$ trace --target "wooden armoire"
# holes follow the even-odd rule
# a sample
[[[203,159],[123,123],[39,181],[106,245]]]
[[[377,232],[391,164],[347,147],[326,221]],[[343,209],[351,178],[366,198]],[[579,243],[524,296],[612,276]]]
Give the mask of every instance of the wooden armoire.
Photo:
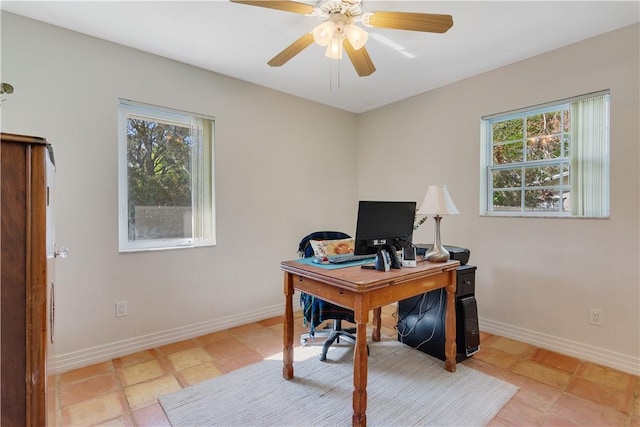
[[[53,284],[51,266],[54,256],[53,233],[51,219],[53,158],[50,144],[43,138],[2,133],[0,152],[1,240],[0,325],[0,364],[1,393],[0,426],[46,426],[51,419],[48,413],[47,388],[49,369],[47,355],[53,341]]]

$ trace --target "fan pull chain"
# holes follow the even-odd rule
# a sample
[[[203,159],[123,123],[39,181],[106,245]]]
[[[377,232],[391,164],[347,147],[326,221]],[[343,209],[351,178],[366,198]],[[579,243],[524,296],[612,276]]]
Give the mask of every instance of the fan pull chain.
[[[333,91],[333,85],[334,75],[335,73],[336,82],[337,84],[336,89],[340,89],[340,60],[329,60],[330,66],[330,79],[329,81],[330,91]],[[337,63],[336,68],[334,73],[334,71],[334,63]]]

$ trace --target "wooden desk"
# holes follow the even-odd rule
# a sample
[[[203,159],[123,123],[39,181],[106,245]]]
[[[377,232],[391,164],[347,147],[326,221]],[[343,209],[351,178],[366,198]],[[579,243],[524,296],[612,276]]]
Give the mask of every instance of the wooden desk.
[[[416,268],[393,269],[389,272],[361,269],[361,266],[330,270],[293,261],[281,262],[281,268],[284,272],[285,316],[283,339],[284,344],[283,353],[284,357],[283,376],[286,380],[293,378],[293,300],[294,288],[322,299],[353,310],[356,327],[356,340],[354,360],[354,374],[353,411],[352,422],[353,426],[366,426],[367,390],[366,392],[368,370],[366,326],[369,320],[369,310],[373,309],[373,328],[372,340],[380,341],[381,315],[381,307],[385,305],[436,289],[445,288],[447,295],[445,342],[445,368],[452,373],[456,370],[456,316],[455,311],[456,269],[459,265],[459,261],[450,261],[443,263],[419,262]]]

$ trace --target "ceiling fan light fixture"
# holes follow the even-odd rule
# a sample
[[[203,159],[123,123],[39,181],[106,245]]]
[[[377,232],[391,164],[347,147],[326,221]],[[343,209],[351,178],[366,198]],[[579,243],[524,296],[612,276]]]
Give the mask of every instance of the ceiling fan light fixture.
[[[345,50],[358,75],[362,77],[368,76],[376,71],[365,45],[370,35],[365,28],[380,28],[406,30],[431,33],[445,33],[454,25],[452,15],[412,12],[377,11],[362,13],[362,0],[314,0],[315,6],[299,0],[230,0],[231,2],[317,17],[324,20],[311,31],[307,32],[267,62],[269,66],[278,67],[283,65],[314,42],[325,48],[325,55],[331,59],[341,59]],[[408,57],[416,57],[400,46],[396,49]],[[370,36],[378,38],[374,31]],[[354,23],[363,24],[364,29]]]
[[[368,33],[363,29],[353,24],[349,24],[345,26],[344,32],[346,33],[347,38],[355,50],[359,50],[364,46],[368,39]]]
[[[324,47],[329,45],[338,27],[336,23],[332,21],[325,21],[314,28],[313,33],[314,41],[319,45]]]

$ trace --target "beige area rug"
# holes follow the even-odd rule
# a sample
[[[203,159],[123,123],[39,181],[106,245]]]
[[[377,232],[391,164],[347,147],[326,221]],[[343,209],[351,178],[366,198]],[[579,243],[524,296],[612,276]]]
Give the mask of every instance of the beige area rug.
[[[331,348],[326,362],[319,362],[320,346],[295,348],[294,379],[285,381],[282,376],[282,356],[278,355],[258,363],[162,397],[159,400],[170,422],[174,426],[351,426],[352,412],[353,370],[352,365],[353,347],[339,346]],[[442,361],[395,341],[370,342],[368,385],[367,425],[372,426],[485,426],[511,398],[517,390],[515,386],[460,364],[454,374],[446,371]]]

